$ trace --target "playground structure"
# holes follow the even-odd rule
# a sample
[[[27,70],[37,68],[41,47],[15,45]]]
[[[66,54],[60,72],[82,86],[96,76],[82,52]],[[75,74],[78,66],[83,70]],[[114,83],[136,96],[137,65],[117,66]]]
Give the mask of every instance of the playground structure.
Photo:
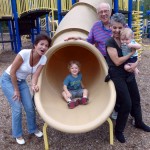
[[[134,37],[136,41],[142,45],[142,40],[143,26],[143,12],[141,11],[133,11],[133,21],[132,28],[134,33]],[[142,48],[138,50],[138,55],[139,61],[141,59]]]
[[[137,6],[135,11],[132,12],[133,16],[132,22],[133,20],[132,27],[134,34],[135,40],[142,45],[142,37],[144,25],[143,15],[143,11],[140,11],[140,1],[138,0],[137,2]],[[138,58],[140,61],[141,57],[141,54],[143,50],[142,48],[138,50]]]
[[[96,6],[103,0],[79,0],[81,1],[73,6],[60,23],[53,37],[53,42],[52,46],[47,53],[48,61],[42,73],[38,82],[39,86],[43,87],[40,92],[35,95],[37,109],[40,115],[45,122],[43,129],[44,137],[45,149],[49,149],[48,139],[47,134],[47,127],[50,126],[60,131],[70,133],[82,133],[90,131],[96,128],[102,124],[107,120],[109,124],[110,144],[113,144],[113,125],[109,117],[113,109],[115,102],[115,97],[116,97],[113,83],[110,81],[109,83],[105,83],[104,80],[107,73],[107,67],[103,58],[95,48],[95,47],[83,41],[74,41],[64,42],[64,38],[65,39],[70,36],[78,36],[86,38],[94,22],[98,20],[96,10]],[[68,74],[67,65],[69,61],[76,59],[82,64],[82,70],[85,85],[90,92],[90,96],[89,97],[90,101],[88,105],[84,106],[79,106],[73,110],[69,110],[66,106],[66,102],[62,99],[61,95],[62,89],[62,84],[64,77]],[[132,13],[131,0],[128,4],[122,12],[128,13],[128,24],[131,26]],[[114,12],[118,11],[115,6],[115,1],[114,0]],[[111,5],[112,5],[112,1],[108,1]],[[85,15],[87,16],[85,19]],[[107,91],[107,93],[104,92]]]
[[[58,26],[63,17],[70,10],[71,6],[77,2],[77,0],[50,0],[52,1],[46,0],[1,0],[0,3],[0,32],[1,38],[0,42],[4,50],[4,43],[11,43],[12,48],[17,54],[21,49],[22,45],[21,40],[21,36],[24,35],[30,35],[33,43],[34,40],[34,35],[38,34],[39,33],[43,30],[47,32],[51,37],[53,37]],[[138,12],[140,7],[139,2],[138,0],[137,10],[138,9],[136,13],[132,11],[132,0],[127,0],[129,1],[123,0],[114,0],[113,7],[114,12],[120,12],[124,13],[128,15],[128,23],[129,27],[133,27],[134,31],[135,29],[135,35],[137,35],[136,33],[139,32],[139,28],[136,27],[137,21],[136,19],[134,22],[134,18],[137,18],[138,15],[140,15],[140,19],[142,22],[141,13],[142,12]],[[5,40],[3,37],[3,32],[2,25],[1,23],[5,21],[6,22],[9,30],[10,40]],[[136,39],[140,39],[142,38],[138,36]],[[143,26],[139,27],[142,28]]]
[[[146,14],[147,15],[149,19],[147,21],[146,18],[144,24],[145,22],[145,31],[147,35],[148,38],[150,38],[150,16],[149,18],[150,14],[150,10],[148,10]]]
[[[35,1],[31,1],[27,0],[26,1],[14,0],[3,0],[0,2],[1,6],[0,12],[1,14],[0,20],[1,22],[5,21],[7,22],[9,27],[10,39],[9,41],[4,41],[2,38],[2,43],[9,42],[11,42],[12,48],[13,50],[15,46],[15,51],[16,53],[20,51],[21,45],[21,37],[19,36],[26,34],[30,34],[35,27],[36,29],[35,21],[39,15],[40,16],[47,14],[50,10],[47,3],[46,4],[46,0],[42,1],[44,2],[39,4],[41,5],[36,5]],[[36,10],[36,6],[39,6],[38,10],[37,8]],[[37,32],[39,32],[38,30],[38,26],[37,28]],[[30,3],[33,2],[35,3]],[[44,7],[45,9],[42,8]]]
[[[0,27],[1,39],[0,43],[2,43],[4,48],[4,43],[11,43],[12,48],[17,54],[21,49],[22,45],[21,40],[21,36],[24,35],[31,35],[32,39],[32,43],[34,40],[34,35],[40,33],[41,28],[40,27],[40,18],[44,16],[46,16],[46,31],[49,35],[50,29],[49,24],[51,23],[53,29],[54,21],[54,12],[58,11],[58,6],[60,7],[62,11],[66,12],[71,7],[72,3],[75,3],[75,0],[61,0],[63,1],[57,0],[30,0],[1,0],[0,3]],[[9,32],[10,36],[10,40],[7,40],[3,39],[3,35],[2,22],[6,22],[8,25]],[[51,14],[50,18],[50,22],[48,19],[49,14]],[[62,16],[62,13],[61,15],[60,12],[58,16]],[[62,3],[57,3],[60,2]]]
[[[105,78],[107,74],[107,66],[103,57],[96,48],[92,45],[84,41],[71,41],[65,42],[64,39],[70,36],[75,36],[86,37],[92,26],[94,22],[98,20],[97,16],[96,7],[103,0],[83,0],[74,5],[71,9],[64,17],[60,23],[58,27],[52,40],[52,47],[47,51],[46,55],[48,59],[47,63],[39,78],[38,83],[39,86],[43,88],[35,95],[35,102],[37,110],[45,122],[43,129],[45,146],[45,149],[49,149],[47,134],[47,126],[50,126],[60,131],[70,133],[82,133],[87,132],[93,130],[102,124],[107,120],[109,124],[110,144],[113,144],[113,125],[111,120],[109,117],[114,108],[116,96],[115,89],[112,81],[104,82]],[[89,98],[89,103],[85,106],[81,105],[72,110],[68,109],[66,102],[63,99],[61,95],[62,91],[62,86],[63,80],[68,73],[67,65],[70,60],[78,60],[81,64],[81,71],[83,75],[83,81],[90,93]],[[112,5],[111,0],[107,0],[111,6]]]
[[[51,49],[47,52],[48,62],[43,71],[38,82],[39,86],[42,87],[40,92],[35,95],[36,102],[36,106],[39,113],[45,122],[43,129],[44,135],[45,149],[48,149],[48,141],[46,132],[47,126],[51,126],[56,129],[64,132],[73,133],[81,133],[90,131],[96,128],[102,124],[107,120],[109,124],[110,136],[110,144],[113,144],[113,126],[110,118],[109,117],[112,111],[115,104],[115,92],[114,87],[112,82],[105,83],[104,79],[107,74],[107,67],[101,54],[97,51],[95,47],[85,42],[81,41],[76,41],[64,42],[64,39],[70,36],[80,36],[85,38],[90,30],[91,27],[96,20],[98,20],[95,7],[104,0],[80,0],[80,3],[75,4],[67,14],[66,14],[63,19],[62,15],[58,15],[58,21],[55,20],[55,11],[61,13],[61,9],[59,8],[56,9],[56,5],[51,9],[47,8],[47,7],[52,7],[52,5],[43,0],[41,3],[36,3],[37,1],[32,5],[31,4],[25,12],[24,5],[22,5],[19,17],[25,17],[29,12],[31,13],[36,14],[36,6],[44,11],[41,15],[38,15],[38,18],[33,18],[36,20],[36,24],[40,27],[39,20],[40,16],[47,15],[51,12],[53,20],[49,20],[59,25],[53,37],[53,45]],[[73,59],[77,59],[81,62],[83,75],[85,77],[84,82],[87,88],[90,92],[90,101],[88,105],[84,106],[80,106],[72,110],[68,110],[66,107],[66,103],[62,100],[60,93],[61,94],[62,83],[65,76],[68,73],[67,68],[67,63]],[[128,16],[128,23],[131,28],[132,25],[132,8],[131,1],[119,1],[119,6],[117,2],[118,1],[114,1],[114,12],[119,12],[121,8]],[[47,18],[46,16],[43,24],[47,25]],[[112,5],[112,0],[107,1]],[[31,5],[33,10],[35,13],[31,12]],[[30,32],[34,36],[34,31]],[[49,5],[44,6],[44,3]],[[47,11],[45,13],[45,6]],[[26,3],[31,1],[27,0]],[[69,9],[71,7],[69,4]]]

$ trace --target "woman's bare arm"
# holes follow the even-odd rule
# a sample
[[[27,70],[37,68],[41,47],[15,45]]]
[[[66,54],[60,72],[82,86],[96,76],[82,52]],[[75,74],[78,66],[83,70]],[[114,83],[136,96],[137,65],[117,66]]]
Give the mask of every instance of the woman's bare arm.
[[[37,70],[35,72],[32,77],[31,85],[32,89],[34,92],[38,92],[39,90],[39,88],[37,84],[39,76],[44,66],[43,65],[39,65],[41,66],[38,66]]]
[[[14,89],[14,93],[13,98],[16,99],[20,100],[20,93],[17,82],[17,78],[16,73],[17,71],[20,67],[23,62],[23,60],[21,56],[20,55],[19,53],[15,58],[13,62],[11,67],[10,74],[11,79]]]
[[[119,66],[129,59],[135,52],[134,50],[127,55],[125,56],[119,57],[116,49],[111,47],[107,47],[107,51],[109,56],[110,56],[111,60],[113,61],[116,66]]]

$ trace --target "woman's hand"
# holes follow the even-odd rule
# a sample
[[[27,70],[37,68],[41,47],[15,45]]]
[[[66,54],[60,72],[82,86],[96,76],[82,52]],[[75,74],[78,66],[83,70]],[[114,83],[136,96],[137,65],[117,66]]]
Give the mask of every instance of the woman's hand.
[[[39,86],[37,84],[38,78],[44,66],[43,65],[39,65],[37,69],[33,75],[32,78],[31,84],[31,88],[33,91],[34,92],[38,92],[39,90]]]
[[[113,62],[116,66],[119,66],[128,60],[135,52],[135,50],[132,50],[128,55],[120,57],[118,55],[117,49],[112,47],[107,47],[107,50],[108,54]]]
[[[129,63],[127,64],[131,67],[126,71],[130,72],[134,72],[134,71],[138,64],[138,61],[134,63]],[[132,49],[131,53],[134,54],[136,50],[134,49]]]
[[[21,100],[20,93],[20,91],[18,90],[14,90],[14,92],[13,99],[16,100]]]
[[[138,63],[136,62],[134,63],[128,63],[128,65],[130,65],[130,68],[126,71],[130,72],[134,72],[135,68],[136,68]]]
[[[39,90],[39,86],[35,84],[32,84],[32,88],[33,92],[38,92]]]

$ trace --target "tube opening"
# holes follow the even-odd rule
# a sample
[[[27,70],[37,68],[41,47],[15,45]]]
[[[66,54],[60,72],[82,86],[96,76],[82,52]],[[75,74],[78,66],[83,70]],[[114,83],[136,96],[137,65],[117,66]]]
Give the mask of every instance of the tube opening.
[[[92,129],[90,128],[95,128],[106,120],[110,114],[113,108],[112,103],[114,106],[114,101],[111,101],[112,97],[112,90],[110,84],[105,82],[104,81],[106,74],[106,67],[104,61],[105,61],[98,51],[95,47],[85,42],[74,42],[75,44],[67,42],[69,43],[63,43],[49,49],[47,56],[48,60],[41,77],[40,86],[41,87],[39,100],[40,100],[38,107],[43,109],[45,113],[39,112],[43,115],[43,119],[50,125],[55,128],[62,131],[74,133],[80,132],[84,132]],[[83,76],[83,82],[85,86],[89,92],[89,103],[86,105],[80,105],[75,108],[70,110],[67,105],[67,103],[63,99],[61,95],[63,87],[63,82],[65,78],[69,73],[68,64],[71,60],[78,60],[81,64],[81,72]]]
[[[46,66],[46,75],[48,83],[49,84],[56,90],[58,94],[62,92],[63,81],[68,74],[69,74],[68,63],[72,60],[76,60],[80,62],[81,66],[81,72],[83,76],[83,82],[86,88],[90,90],[90,91],[92,90],[92,86],[94,85],[101,80],[100,78],[102,69],[103,69],[96,56],[90,51],[87,48],[75,45],[71,46],[69,46],[63,47],[58,50],[51,55],[53,56],[50,57]]]

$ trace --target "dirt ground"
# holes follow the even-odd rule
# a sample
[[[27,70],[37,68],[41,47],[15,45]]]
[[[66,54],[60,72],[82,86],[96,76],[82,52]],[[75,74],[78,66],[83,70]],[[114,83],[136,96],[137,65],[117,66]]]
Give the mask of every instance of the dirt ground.
[[[129,118],[125,131],[126,143],[124,144],[119,143],[115,138],[113,147],[109,143],[109,139],[108,124],[107,122],[102,125],[96,129],[87,133],[77,134],[67,134],[56,130],[48,126],[48,140],[51,150],[108,150],[150,150],[150,133],[143,132],[143,131],[135,128],[131,123],[131,118]],[[0,149],[3,150],[44,150],[44,145],[43,138],[39,139],[33,135],[29,135],[27,131],[25,115],[23,111],[23,121],[24,137],[26,141],[26,144],[21,146],[16,143],[14,138],[12,138],[11,133],[11,111],[7,101],[2,92],[0,87]],[[143,119],[146,124],[150,125],[150,78],[149,80],[150,72],[150,46],[145,46],[141,58],[141,60],[138,67],[141,75],[137,76],[137,81],[139,88],[141,96],[141,102],[143,115]],[[15,56],[15,53],[10,50],[10,47],[6,47],[7,51],[3,51],[0,55],[0,76],[7,67],[11,63]],[[39,129],[43,130],[42,129],[44,123],[42,119],[37,112],[37,122]],[[24,42],[24,47],[29,47],[32,45]],[[150,44],[150,40],[145,40],[146,44]]]

